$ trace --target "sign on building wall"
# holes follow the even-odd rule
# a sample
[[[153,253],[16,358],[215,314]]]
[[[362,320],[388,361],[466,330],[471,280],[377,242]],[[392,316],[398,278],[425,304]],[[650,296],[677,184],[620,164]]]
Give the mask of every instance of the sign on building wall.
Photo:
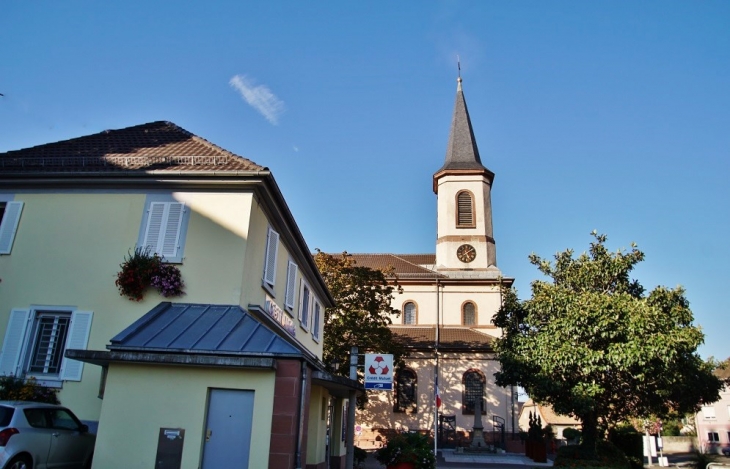
[[[283,310],[275,303],[273,299],[267,296],[266,298],[265,307],[266,312],[284,328],[287,332],[293,336],[297,335],[296,334],[296,330],[293,319]]]
[[[365,354],[365,389],[392,391],[393,387],[393,354]]]

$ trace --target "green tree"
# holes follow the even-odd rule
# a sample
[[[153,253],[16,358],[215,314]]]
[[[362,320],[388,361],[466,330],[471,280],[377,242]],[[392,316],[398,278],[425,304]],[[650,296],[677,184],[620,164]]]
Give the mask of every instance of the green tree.
[[[531,284],[532,298],[520,301],[514,288],[505,290],[503,305],[493,322],[503,329],[503,337],[496,342],[502,369],[496,375],[497,385],[521,385],[535,401],[551,405],[557,413],[576,416],[583,424],[583,449],[595,455],[596,443],[605,430],[632,416],[666,415],[673,411],[683,413],[697,411],[701,404],[718,400],[722,382],[712,374],[713,365],[702,360],[696,352],[704,337],[700,329],[693,325],[693,316],[682,288],[669,289],[659,286],[647,295],[639,282],[628,276],[638,263],[644,260],[644,254],[633,243],[630,251],[609,252],[605,246],[606,236],[594,233],[594,239],[587,253],[574,257],[573,249],[557,253],[553,263],[533,254],[528,259],[550,280],[536,280]]]
[[[387,281],[395,278],[392,271],[384,271],[356,265],[350,256],[345,252],[337,257],[317,250],[314,258],[317,266],[327,286],[335,301],[335,306],[325,310],[324,328],[323,359],[324,363],[331,363],[337,358],[341,364],[338,372],[346,377],[349,373],[349,363],[347,359],[352,346],[358,346],[360,353],[388,353],[394,355],[394,364],[401,364],[403,353],[401,345],[395,340],[392,332],[388,326],[392,323],[390,315],[399,315],[400,311],[391,307],[393,292],[399,289],[396,281]]]

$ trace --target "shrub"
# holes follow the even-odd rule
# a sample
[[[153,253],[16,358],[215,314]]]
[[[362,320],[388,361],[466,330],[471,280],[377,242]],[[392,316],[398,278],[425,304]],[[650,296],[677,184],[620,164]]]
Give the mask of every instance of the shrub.
[[[689,466],[698,469],[705,469],[708,465],[716,460],[716,456],[707,453],[703,453],[699,451],[694,451]]]
[[[5,376],[0,376],[0,400],[19,401],[26,401],[39,402],[53,404],[60,404],[57,395],[58,390],[41,385],[33,377],[26,379],[9,375]]]
[[[662,427],[662,431],[663,435],[668,436],[678,436],[682,435],[680,431],[682,427],[680,422],[676,420],[669,420],[671,421],[664,422]]]
[[[414,463],[416,469],[435,469],[435,457],[427,437],[418,433],[398,433],[388,437],[386,446],[379,448],[376,452],[376,459],[382,464],[388,466],[403,462],[409,462]]]
[[[582,432],[580,430],[573,428],[565,428],[562,433],[563,437],[567,440],[572,440],[570,441],[578,440],[582,436]]]
[[[559,448],[554,462],[553,467],[577,469],[589,468],[594,469],[630,469],[630,463],[626,456],[621,450],[611,443],[603,440],[598,440],[596,448],[596,454],[592,455],[588,449],[581,445],[570,445]]]
[[[642,469],[644,460],[642,434],[636,431],[634,427],[629,424],[625,424],[612,429],[609,433],[609,440],[625,454],[631,465],[632,469]]]
[[[354,447],[354,451],[353,458],[355,467],[361,467],[361,466],[365,461],[367,457],[367,453],[365,450],[356,446]]]

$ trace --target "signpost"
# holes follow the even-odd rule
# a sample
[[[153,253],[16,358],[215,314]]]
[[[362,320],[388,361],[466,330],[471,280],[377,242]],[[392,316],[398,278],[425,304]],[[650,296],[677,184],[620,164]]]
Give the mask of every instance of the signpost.
[[[393,354],[365,354],[365,372],[364,376],[365,382],[365,389],[387,391],[393,391]]]

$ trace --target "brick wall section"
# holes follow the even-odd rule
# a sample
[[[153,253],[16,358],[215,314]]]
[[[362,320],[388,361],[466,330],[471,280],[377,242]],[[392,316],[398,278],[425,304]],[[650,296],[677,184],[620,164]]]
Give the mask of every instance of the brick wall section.
[[[277,360],[277,366],[275,384],[271,434],[269,460],[269,469],[291,469],[295,467],[295,461],[298,427],[298,419],[301,379],[301,362],[297,360]]]

